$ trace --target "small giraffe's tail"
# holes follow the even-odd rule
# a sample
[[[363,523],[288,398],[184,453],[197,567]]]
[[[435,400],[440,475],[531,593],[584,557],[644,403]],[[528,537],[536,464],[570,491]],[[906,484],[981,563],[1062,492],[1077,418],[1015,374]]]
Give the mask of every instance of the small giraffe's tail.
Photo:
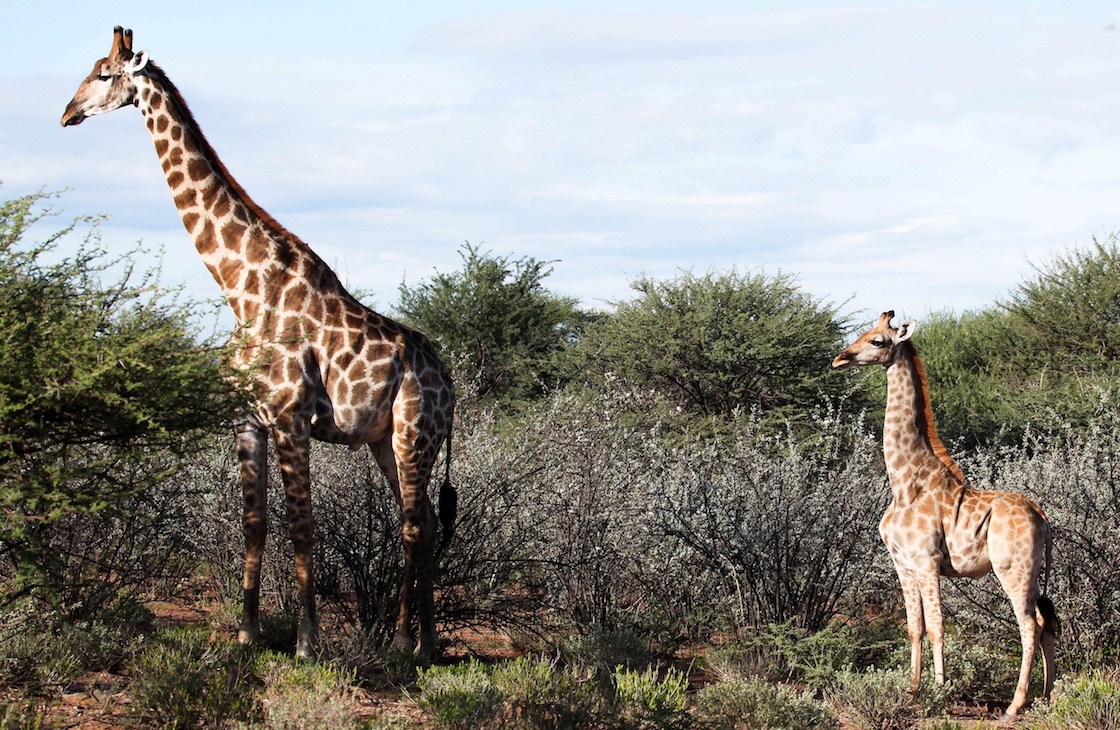
[[[1037,605],[1041,620],[1043,634],[1049,634],[1057,638],[1061,636],[1061,624],[1052,600],[1044,594],[1040,594]],[[1045,590],[1051,564],[1052,542],[1052,534],[1047,521],[1045,552],[1045,561],[1043,570],[1041,590]]]
[[[1050,598],[1040,594],[1037,605],[1041,620],[1043,634],[1048,634],[1052,635],[1056,638],[1061,636],[1061,624],[1054,605]]]
[[[457,492],[451,483],[450,474],[452,450],[452,428],[448,433],[445,443],[446,452],[445,457],[445,478],[440,490],[438,500],[438,514],[441,527],[441,534],[439,543],[435,551],[435,558],[438,563],[440,557],[453,536],[457,513]]]

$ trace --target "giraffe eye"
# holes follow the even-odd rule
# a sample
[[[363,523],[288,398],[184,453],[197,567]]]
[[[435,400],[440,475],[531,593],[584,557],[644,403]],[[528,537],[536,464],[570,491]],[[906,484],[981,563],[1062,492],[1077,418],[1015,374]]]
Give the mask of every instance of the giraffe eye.
[[[881,348],[885,346],[885,341],[881,339],[877,338],[872,340],[870,344],[875,347]]]

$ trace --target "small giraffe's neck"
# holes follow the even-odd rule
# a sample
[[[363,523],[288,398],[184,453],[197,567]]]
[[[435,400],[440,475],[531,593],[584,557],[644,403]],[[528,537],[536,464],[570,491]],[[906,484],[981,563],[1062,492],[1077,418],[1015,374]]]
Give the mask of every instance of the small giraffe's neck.
[[[273,267],[298,270],[297,260],[310,256],[317,261],[309,249],[254,203],[228,172],[200,130],[182,96],[158,66],[150,62],[144,75],[137,77],[138,105],[151,135],[177,209],[205,264],[227,297],[239,324],[253,322],[262,310],[277,304],[265,300],[266,289],[264,281]]]
[[[910,342],[903,342],[896,349],[894,359],[887,369],[888,393],[884,432],[884,455],[892,486],[911,484],[919,472],[942,469],[948,471],[960,484],[965,482],[963,473],[938,437],[924,369],[916,351]]]

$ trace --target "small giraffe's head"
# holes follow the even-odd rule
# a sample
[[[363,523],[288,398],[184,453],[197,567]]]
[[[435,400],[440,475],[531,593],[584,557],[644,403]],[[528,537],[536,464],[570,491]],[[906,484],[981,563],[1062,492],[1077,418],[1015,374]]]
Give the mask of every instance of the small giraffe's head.
[[[916,328],[916,321],[908,320],[895,329],[890,324],[895,314],[893,310],[882,313],[876,325],[871,329],[861,335],[835,358],[832,364],[834,368],[842,368],[854,365],[863,366],[874,364],[890,365],[894,357],[895,347],[911,338]]]
[[[61,120],[63,126],[79,125],[86,117],[111,111],[123,106],[136,103],[136,84],[132,78],[148,65],[148,54],[145,50],[134,54],[132,50],[132,31],[118,26],[114,30],[112,45],[108,57],[100,59],[95,63],[92,71],[81,83],[73,98],[67,106]]]

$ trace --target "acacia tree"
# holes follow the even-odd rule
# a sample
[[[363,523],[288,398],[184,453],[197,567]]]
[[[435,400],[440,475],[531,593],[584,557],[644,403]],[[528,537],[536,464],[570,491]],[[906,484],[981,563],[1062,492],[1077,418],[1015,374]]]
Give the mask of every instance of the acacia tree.
[[[916,341],[929,374],[939,428],[944,437],[965,447],[992,442],[1019,443],[1028,425],[1044,426],[1063,421],[1085,428],[1103,405],[1120,397],[1120,252],[1115,235],[1083,249],[1074,249],[1039,267],[1002,301],[986,309],[966,313],[936,312],[920,322]]]
[[[827,397],[848,395],[849,384],[831,374],[830,362],[842,345],[846,322],[833,307],[801,291],[789,275],[742,274],[733,271],[699,276],[687,273],[666,282],[641,276],[630,285],[639,295],[633,299],[616,303],[614,312],[588,329],[573,353],[572,367],[597,387],[616,380],[648,389],[668,403],[667,413],[681,413],[686,419],[725,418],[741,411],[756,411],[771,422],[789,419],[800,420],[807,410]]]
[[[490,254],[466,243],[459,252],[464,265],[461,270],[437,274],[413,287],[402,282],[397,310],[406,322],[436,340],[461,383],[470,383],[469,389],[483,399],[510,401],[535,397],[557,382],[558,375],[553,356],[577,338],[591,316],[578,310],[576,299],[548,292],[543,282],[551,272],[549,264],[527,256],[518,259]]]
[[[153,271],[136,277],[129,262],[134,251],[116,260],[98,249],[97,219],[80,218],[36,244],[23,241],[31,229],[51,214],[42,192],[0,203],[0,598],[33,594],[80,612],[90,609],[84,587],[102,585],[99,596],[110,596],[125,567],[104,562],[108,541],[131,536],[110,533],[121,528],[115,517],[137,514],[136,498],[143,498],[205,444],[204,436],[228,422],[241,397],[221,373],[217,349],[199,340],[190,326],[195,310],[158,286]],[[78,237],[80,227],[87,230],[68,256],[58,258],[58,250]],[[100,521],[94,540],[82,532],[90,519]],[[127,563],[128,548],[114,544],[113,553]],[[148,534],[133,524],[133,540]]]

